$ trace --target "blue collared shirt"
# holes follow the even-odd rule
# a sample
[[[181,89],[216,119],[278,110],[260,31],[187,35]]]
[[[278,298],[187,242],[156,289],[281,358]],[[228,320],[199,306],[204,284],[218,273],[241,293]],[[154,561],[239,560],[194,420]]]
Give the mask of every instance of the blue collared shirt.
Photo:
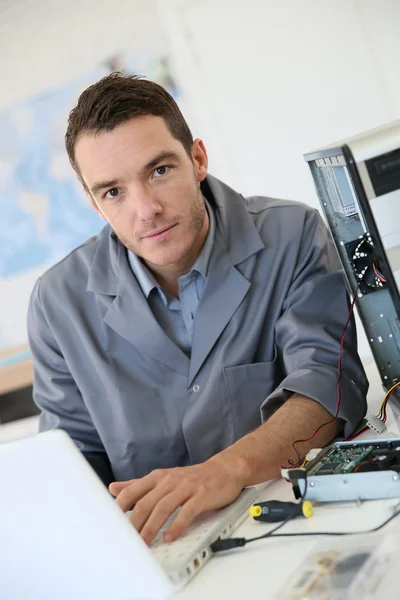
[[[195,263],[189,272],[178,278],[178,291],[179,297],[177,298],[159,284],[151,273],[137,255],[128,250],[128,257],[130,265],[148,301],[150,307],[158,323],[169,337],[189,356],[191,355],[195,314],[198,304],[203,293],[207,275],[208,267],[214,244],[216,224],[214,212],[208,201],[204,198],[209,218],[209,231],[202,249]]]

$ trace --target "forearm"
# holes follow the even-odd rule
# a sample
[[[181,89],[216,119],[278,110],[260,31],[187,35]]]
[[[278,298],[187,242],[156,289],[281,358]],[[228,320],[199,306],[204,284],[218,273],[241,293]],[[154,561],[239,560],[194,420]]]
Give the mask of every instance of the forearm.
[[[318,403],[304,396],[295,394],[262,425],[210,460],[215,461],[222,460],[241,472],[243,477],[244,486],[253,485],[280,476],[280,465],[287,465],[290,458],[296,463],[298,458],[291,448],[294,441],[311,437],[322,424],[327,422],[333,418],[325,408]],[[341,420],[337,419],[326,426],[310,441],[296,446],[302,459],[311,448],[324,446],[332,440],[342,428],[343,424]]]

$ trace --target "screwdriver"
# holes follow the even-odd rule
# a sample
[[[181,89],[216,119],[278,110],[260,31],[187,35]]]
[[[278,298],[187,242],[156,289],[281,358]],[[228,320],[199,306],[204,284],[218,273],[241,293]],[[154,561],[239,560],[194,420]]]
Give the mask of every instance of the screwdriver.
[[[303,516],[307,518],[312,517],[312,503],[309,501],[303,501],[299,503],[278,501],[267,501],[265,502],[260,502],[251,506],[249,510],[249,513],[255,520],[269,523],[282,521],[299,516]]]

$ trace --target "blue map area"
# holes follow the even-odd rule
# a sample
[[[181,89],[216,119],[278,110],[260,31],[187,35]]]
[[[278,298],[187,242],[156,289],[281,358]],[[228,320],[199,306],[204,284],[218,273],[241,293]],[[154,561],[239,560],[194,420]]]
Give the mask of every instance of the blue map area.
[[[80,80],[38,97],[0,113],[0,280],[40,266],[46,267],[56,262],[77,246],[100,231],[104,223],[91,207],[68,160],[64,145],[64,136],[69,112],[76,102],[81,91],[107,73],[99,69]]]
[[[177,100],[181,93],[170,71],[167,58],[149,55],[138,56],[118,56],[110,63],[96,69],[86,76],[50,92],[31,99],[0,113],[0,280],[21,274],[25,271],[42,267],[47,268],[61,259],[77,246],[100,231],[104,223],[92,208],[69,162],[64,144],[64,139],[69,111],[76,105],[80,93],[90,85],[112,71],[124,69],[126,73],[145,74],[148,78],[161,84]]]

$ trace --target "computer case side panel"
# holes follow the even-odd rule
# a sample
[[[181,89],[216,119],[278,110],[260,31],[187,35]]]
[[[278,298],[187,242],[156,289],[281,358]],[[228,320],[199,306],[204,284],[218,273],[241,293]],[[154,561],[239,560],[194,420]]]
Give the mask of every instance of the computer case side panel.
[[[360,176],[350,148],[345,143],[343,146],[325,149],[304,156],[311,170],[318,196],[344,271],[347,286],[351,295],[357,294],[356,306],[367,335],[370,346],[381,376],[383,386],[388,389],[400,379],[400,329],[399,325],[400,305],[400,297]]]

